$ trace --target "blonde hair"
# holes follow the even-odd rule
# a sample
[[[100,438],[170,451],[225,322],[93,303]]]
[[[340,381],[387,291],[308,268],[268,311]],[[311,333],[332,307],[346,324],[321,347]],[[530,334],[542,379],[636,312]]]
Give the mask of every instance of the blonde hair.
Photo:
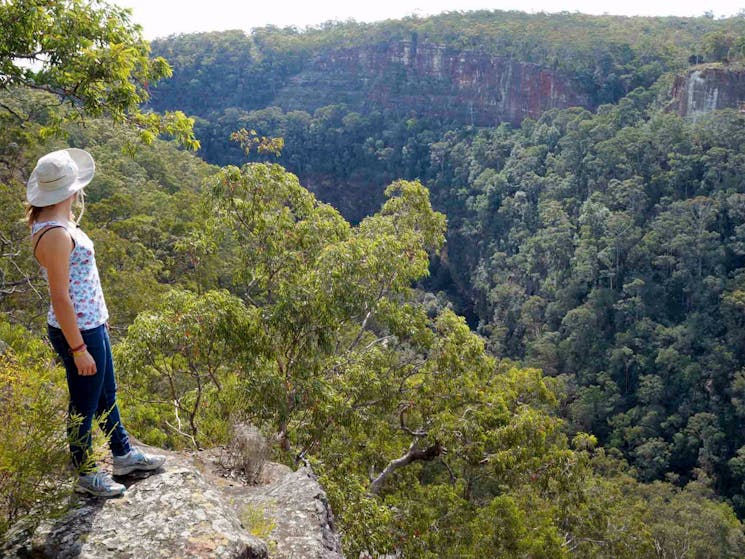
[[[39,215],[43,209],[43,207],[34,206],[27,203],[25,210],[26,220],[29,227],[33,226],[33,223],[37,221]]]
[[[39,215],[45,207],[34,206],[30,204],[26,203],[25,212],[27,225],[30,227],[38,220]],[[74,193],[75,199],[72,204],[79,206],[80,210],[78,216],[72,220],[77,224],[79,224],[85,211],[85,197],[84,190],[82,189]]]

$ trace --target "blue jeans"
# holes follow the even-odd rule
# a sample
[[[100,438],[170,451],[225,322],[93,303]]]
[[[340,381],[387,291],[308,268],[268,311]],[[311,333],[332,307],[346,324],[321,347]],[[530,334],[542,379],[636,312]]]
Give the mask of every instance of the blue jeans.
[[[120,456],[127,454],[130,449],[127,433],[122,424],[116,401],[116,384],[109,336],[105,325],[81,332],[83,340],[95,362],[97,371],[94,375],[88,376],[79,375],[69,346],[61,329],[48,325],[49,340],[65,366],[70,400],[68,411],[68,435],[73,465],[83,474],[97,469],[92,454],[92,443],[91,432],[94,418],[98,421],[100,426],[108,437],[109,445],[113,455]],[[80,421],[71,419],[75,416],[79,416]]]

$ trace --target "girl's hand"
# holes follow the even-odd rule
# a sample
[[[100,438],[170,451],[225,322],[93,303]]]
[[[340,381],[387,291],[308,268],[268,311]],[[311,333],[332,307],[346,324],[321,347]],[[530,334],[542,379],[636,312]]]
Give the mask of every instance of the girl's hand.
[[[96,364],[93,358],[87,350],[81,354],[74,357],[74,361],[76,366],[78,370],[78,374],[82,376],[91,376],[96,374]]]

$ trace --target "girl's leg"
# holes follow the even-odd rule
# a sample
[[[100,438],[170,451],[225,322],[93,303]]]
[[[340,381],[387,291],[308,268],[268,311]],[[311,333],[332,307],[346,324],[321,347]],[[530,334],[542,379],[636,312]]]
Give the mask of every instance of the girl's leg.
[[[113,456],[122,456],[127,454],[130,450],[128,435],[122,424],[116,400],[116,383],[110,341],[107,329],[103,326],[84,334],[84,338],[88,337],[91,343],[86,339],[86,344],[96,363],[98,374],[102,375],[102,386],[96,410],[96,417],[102,430],[106,433]]]
[[[97,469],[92,453],[91,430],[94,417],[98,408],[98,404],[103,383],[103,375],[97,374],[89,376],[82,376],[78,374],[70,348],[60,328],[49,326],[48,331],[50,342],[62,361],[65,368],[69,393],[68,422],[67,431],[73,466],[82,474],[88,473]]]

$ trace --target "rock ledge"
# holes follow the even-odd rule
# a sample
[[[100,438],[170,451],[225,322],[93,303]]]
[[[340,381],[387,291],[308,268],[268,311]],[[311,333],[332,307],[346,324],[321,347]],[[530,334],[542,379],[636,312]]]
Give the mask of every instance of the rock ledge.
[[[273,463],[265,463],[262,485],[248,485],[220,470],[212,450],[190,455],[152,449],[169,457],[164,468],[138,479],[131,476],[120,480],[129,487],[122,497],[111,499],[72,495],[70,512],[58,520],[46,521],[31,532],[20,523],[11,531],[4,547],[0,546],[0,557],[11,559],[128,559],[132,558],[167,559],[343,559],[339,537],[333,526],[333,518],[324,492],[309,469],[302,468],[294,472],[289,468]],[[259,526],[246,525],[259,519]]]

